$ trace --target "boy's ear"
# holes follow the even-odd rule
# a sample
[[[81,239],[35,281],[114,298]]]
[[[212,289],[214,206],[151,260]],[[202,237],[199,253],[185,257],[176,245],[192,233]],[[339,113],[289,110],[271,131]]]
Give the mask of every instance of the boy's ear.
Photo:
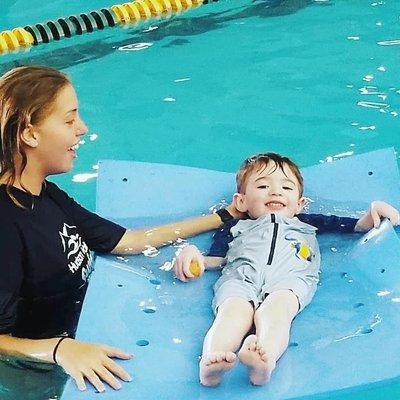
[[[305,197],[300,197],[298,201],[298,205],[296,214],[301,212],[303,208],[304,208],[308,201],[309,200]]]
[[[33,148],[37,147],[38,143],[37,137],[37,133],[34,128],[33,125],[29,124],[21,133],[20,135],[20,139],[21,143],[29,147]]]
[[[233,201],[235,208],[239,211],[243,213],[246,213],[247,211],[247,206],[245,201],[245,197],[243,194],[239,193],[235,193],[233,196]]]

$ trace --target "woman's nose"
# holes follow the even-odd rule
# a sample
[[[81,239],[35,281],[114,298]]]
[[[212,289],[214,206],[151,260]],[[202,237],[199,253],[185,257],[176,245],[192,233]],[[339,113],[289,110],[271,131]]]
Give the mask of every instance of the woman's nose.
[[[86,134],[88,130],[88,129],[86,125],[83,120],[79,117],[77,127],[78,131],[80,136]]]

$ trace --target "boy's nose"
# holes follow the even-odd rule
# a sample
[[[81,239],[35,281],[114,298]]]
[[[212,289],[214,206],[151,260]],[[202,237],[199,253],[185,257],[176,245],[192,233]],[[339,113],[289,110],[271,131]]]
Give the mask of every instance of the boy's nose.
[[[270,186],[270,195],[280,196],[282,195],[282,191],[279,185],[272,185],[274,186]]]

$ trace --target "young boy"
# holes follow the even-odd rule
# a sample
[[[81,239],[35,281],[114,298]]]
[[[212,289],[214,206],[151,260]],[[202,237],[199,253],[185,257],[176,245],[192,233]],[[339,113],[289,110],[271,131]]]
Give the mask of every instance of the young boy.
[[[364,231],[380,224],[380,218],[387,217],[395,226],[400,220],[398,211],[384,202],[373,202],[368,212],[358,220],[344,217],[299,214],[307,201],[303,196],[303,179],[297,166],[289,159],[274,153],[265,153],[246,159],[237,174],[237,191],[233,198],[236,209],[248,215],[249,219],[229,222],[229,214],[225,213],[226,225],[214,235],[214,242],[207,257],[203,256],[195,246],[188,246],[181,251],[174,263],[175,274],[181,281],[196,278],[190,270],[190,263],[195,260],[200,266],[200,277],[205,269],[211,269],[226,264],[219,279],[214,286],[213,308],[216,317],[204,340],[202,357],[200,363],[200,382],[206,386],[214,386],[219,384],[224,374],[236,364],[237,356],[248,367],[250,382],[255,385],[262,385],[268,382],[278,360],[287,348],[291,324],[294,317],[308,305],[316,290],[319,277],[320,255],[315,232],[337,231],[341,232]],[[254,323],[255,333],[245,338]]]

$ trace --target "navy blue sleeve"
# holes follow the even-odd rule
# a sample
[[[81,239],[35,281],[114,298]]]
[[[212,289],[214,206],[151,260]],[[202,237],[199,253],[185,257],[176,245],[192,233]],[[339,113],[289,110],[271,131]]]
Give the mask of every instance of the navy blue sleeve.
[[[315,227],[318,229],[318,233],[350,233],[354,232],[354,228],[358,220],[359,219],[348,217],[339,217],[334,215],[312,214],[299,214],[297,216],[299,220]]]
[[[0,233],[0,296],[0,334],[10,333],[16,320],[18,302],[20,297],[19,293],[23,278],[23,258],[22,254],[23,250],[23,246],[18,229],[12,222],[4,221],[0,221],[1,228]]]
[[[103,218],[94,213],[91,212],[83,207],[54,184],[47,182],[49,188],[49,192],[53,199],[67,212],[71,215],[79,230],[90,249],[90,250],[101,253],[107,253],[112,251],[119,242],[126,231],[125,228],[113,222]]]
[[[229,248],[229,244],[233,239],[230,229],[239,221],[237,220],[233,220],[224,224],[222,228],[217,231],[216,232],[213,237],[213,241],[207,256],[216,257],[225,257]]]

